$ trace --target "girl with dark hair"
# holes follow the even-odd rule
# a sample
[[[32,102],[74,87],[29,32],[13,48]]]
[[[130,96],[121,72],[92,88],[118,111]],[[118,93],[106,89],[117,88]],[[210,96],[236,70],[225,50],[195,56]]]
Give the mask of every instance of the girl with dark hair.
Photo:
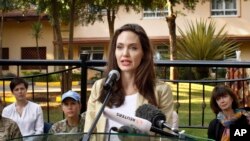
[[[211,121],[209,125],[208,132],[208,138],[213,139],[217,141],[230,141],[230,126],[235,125],[248,125],[248,121],[246,116],[246,111],[239,109],[239,107],[236,95],[233,92],[228,86],[223,85],[219,85],[213,88],[211,99],[210,102],[210,106],[213,111],[216,115],[216,118]]]
[[[112,95],[107,105],[108,107],[118,111],[122,111],[128,115],[134,116],[137,108],[143,104],[147,104],[148,103],[156,106],[165,113],[166,117],[166,122],[172,124],[173,103],[173,99],[172,92],[170,86],[166,83],[156,80],[153,57],[154,57],[154,51],[149,39],[146,33],[142,27],[137,24],[126,24],[120,28],[116,30],[112,39],[109,50],[109,54],[107,62],[107,66],[105,71],[106,75],[112,70],[118,70],[121,76],[119,80],[114,85],[112,89]],[[107,94],[103,87],[104,78],[96,81],[92,88],[90,97],[88,101],[86,117],[85,129],[86,133],[89,129]],[[122,125],[116,122],[101,116],[97,124],[95,132],[108,132],[110,128],[115,127],[119,128]]]

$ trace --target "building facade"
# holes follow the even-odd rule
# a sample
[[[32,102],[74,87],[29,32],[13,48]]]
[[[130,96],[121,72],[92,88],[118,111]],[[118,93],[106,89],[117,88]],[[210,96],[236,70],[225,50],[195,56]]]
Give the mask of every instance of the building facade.
[[[225,30],[228,34],[228,38],[235,40],[241,44],[240,48],[241,52],[241,61],[249,61],[250,59],[249,52],[250,54],[250,16],[249,11],[250,5],[250,1],[240,0],[233,0],[229,1],[221,0],[212,0],[207,2],[198,4],[193,12],[186,9],[183,9],[183,5],[178,5],[175,7],[175,11],[181,11],[185,15],[178,14],[176,20],[176,26],[181,28],[184,31],[188,22],[204,19],[209,21],[213,19],[216,23],[216,29],[220,29],[226,24]],[[116,16],[115,25],[115,29],[127,23],[135,23],[139,24],[144,28],[151,39],[152,43],[159,53],[160,59],[167,59],[169,34],[168,26],[164,14],[166,14],[167,10],[152,11],[143,9],[138,13],[133,11],[127,12],[121,7]],[[15,20],[7,20],[4,22],[3,41],[3,55],[5,59],[34,59],[38,56],[34,55],[37,50],[36,46],[35,39],[32,35],[32,25],[36,20],[20,20],[20,18],[12,18]],[[83,51],[89,51],[91,54],[89,59],[105,59],[105,54],[108,47],[110,38],[109,35],[108,23],[105,18],[103,22],[97,22],[92,25],[84,26],[80,24],[74,27],[74,41],[73,45],[74,55],[74,59],[79,59],[79,54]],[[46,20],[42,20],[43,26],[41,37],[39,40],[39,50],[41,59],[45,59],[52,60],[56,58],[52,26],[49,21],[45,19]],[[67,59],[68,33],[68,26],[62,25],[61,32],[62,32],[65,55]],[[3,69],[10,72],[16,70],[15,66],[11,66],[8,68]],[[49,71],[53,71],[55,69],[50,67]],[[21,71],[26,69],[24,68],[20,68]],[[177,37],[179,34],[177,29],[177,31]]]

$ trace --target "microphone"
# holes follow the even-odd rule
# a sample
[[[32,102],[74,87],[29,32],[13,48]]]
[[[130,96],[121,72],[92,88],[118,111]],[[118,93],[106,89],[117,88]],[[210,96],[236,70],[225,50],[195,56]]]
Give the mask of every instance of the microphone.
[[[109,73],[108,77],[105,81],[103,88],[106,90],[107,90],[107,94],[103,102],[103,103],[98,112],[95,119],[94,120],[86,135],[85,134],[82,140],[83,141],[89,141],[90,137],[92,134],[100,117],[104,110],[104,109],[108,102],[112,94],[112,93],[111,89],[115,81],[118,81],[120,79],[120,75],[118,71],[117,70],[113,70]]]
[[[133,134],[137,134],[139,131],[134,128],[133,128],[129,126],[121,126],[120,128],[114,127],[113,127],[110,129],[118,133],[119,133],[118,136],[119,139],[117,139],[121,141],[136,140],[134,139],[140,140],[138,136],[130,136]],[[115,140],[114,138],[113,140]]]
[[[153,126],[163,129],[164,128],[166,128],[174,132],[175,133],[179,133],[178,129],[173,128],[168,124],[165,122],[166,118],[164,114],[159,109],[153,105],[149,104],[144,104],[140,106],[136,111],[136,116],[147,120],[151,122]]]
[[[105,90],[107,90],[111,89],[115,81],[118,81],[120,78],[120,73],[116,70],[111,70],[108,75],[107,79],[105,81],[104,86],[103,86]]]
[[[114,127],[111,128],[111,130],[112,130],[119,133],[123,133],[134,134],[139,132],[134,128],[127,126],[121,126],[120,128]]]
[[[128,126],[134,128],[138,130],[142,133],[150,133],[150,131],[157,133],[161,135],[170,136],[177,136],[166,132],[159,128],[152,126],[152,123],[149,121],[145,119],[138,117],[125,115],[125,114],[118,112],[115,111],[106,107],[104,110],[104,116],[112,120],[122,124],[125,126]]]
[[[104,116],[112,120],[122,124],[126,126],[130,126],[139,130],[145,133],[149,133],[150,129],[152,125],[152,123],[144,119],[132,116],[128,116],[122,113],[118,112],[115,111],[106,107],[104,110]]]

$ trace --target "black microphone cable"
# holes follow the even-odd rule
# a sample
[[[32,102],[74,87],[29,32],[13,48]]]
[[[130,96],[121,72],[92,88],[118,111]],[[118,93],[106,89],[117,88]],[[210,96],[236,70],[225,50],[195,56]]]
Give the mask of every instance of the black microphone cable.
[[[110,141],[111,130],[112,131],[118,132],[118,128],[116,127],[112,127],[109,129],[108,136],[108,141]]]

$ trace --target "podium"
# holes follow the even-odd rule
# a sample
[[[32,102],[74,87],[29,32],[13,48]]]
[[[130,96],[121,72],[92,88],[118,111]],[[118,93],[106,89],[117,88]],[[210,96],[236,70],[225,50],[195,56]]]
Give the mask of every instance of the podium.
[[[173,137],[154,135],[156,136],[151,135],[139,134],[111,133],[95,133],[91,135],[90,141],[100,141],[96,138],[105,138],[105,141],[212,141],[211,139],[203,138],[195,136],[187,135],[188,134],[183,134],[178,137]],[[71,134],[67,133],[61,133],[59,134],[44,134],[28,136],[21,137],[19,138],[11,139],[11,141],[82,141],[82,139],[84,135],[84,133]]]

